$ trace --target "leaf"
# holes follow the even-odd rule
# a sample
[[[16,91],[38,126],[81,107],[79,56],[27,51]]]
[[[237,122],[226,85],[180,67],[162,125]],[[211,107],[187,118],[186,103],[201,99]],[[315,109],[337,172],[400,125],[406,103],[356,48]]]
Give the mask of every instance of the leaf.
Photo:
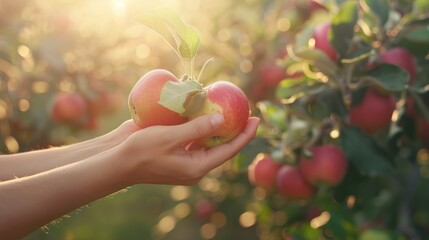
[[[427,68],[425,68],[419,73],[413,82],[410,88],[410,90],[420,94],[423,94],[429,91],[429,69]]]
[[[160,99],[159,103],[166,108],[185,116],[190,113],[197,111],[199,109],[189,109],[195,107],[200,107],[202,104],[200,99],[191,99],[194,98],[200,98],[204,92],[201,84],[193,80],[187,80],[180,82],[174,82],[170,81],[166,83],[161,92]]]
[[[388,22],[390,8],[388,0],[363,0],[362,2],[363,8],[365,11],[371,13],[371,14],[376,16],[379,22],[379,26],[382,27],[386,24],[387,20]]]
[[[341,56],[345,56],[349,50],[349,48],[352,44],[351,43],[355,34],[354,29],[358,19],[358,7],[356,1],[350,1],[343,4],[337,14],[333,17],[331,25],[331,29],[329,39],[333,46],[336,50]]]
[[[194,58],[198,50],[200,42],[200,38],[198,33],[195,28],[184,23],[178,14],[173,10],[169,8],[165,7],[159,7],[161,8],[156,8],[144,14],[137,17],[137,21],[141,23],[160,34],[183,58]]]
[[[261,101],[263,102],[258,102],[257,106],[260,111],[262,116],[265,121],[273,126],[275,126],[281,128],[286,128],[286,124],[287,114],[286,110],[282,105],[278,105],[273,103],[269,101]]]
[[[205,101],[206,97],[206,92],[202,91],[202,92],[193,93],[189,94],[189,95],[185,101],[184,105],[185,111],[180,115],[185,116],[189,116],[195,113],[201,108]]]
[[[297,99],[304,96],[313,90],[318,89],[323,86],[323,85],[317,82],[311,81],[305,78],[300,78],[302,79],[288,79],[281,81],[276,89],[276,97],[280,99],[289,100],[292,102]]]
[[[408,72],[401,68],[395,65],[389,64],[381,64],[375,68],[367,73],[365,77],[368,78],[384,88],[384,89],[389,91],[396,92],[403,91],[406,87],[410,77]]]
[[[317,49],[303,49],[294,53],[295,56],[301,61],[307,62],[311,65],[315,66],[318,70],[324,73],[329,76],[334,76],[338,73],[338,68],[336,64],[323,52]]]
[[[359,129],[352,127],[346,128],[341,128],[341,141],[342,147],[350,162],[354,164],[359,171],[363,174],[372,177],[381,176],[389,174],[393,171],[393,167],[389,160],[387,154],[376,144],[372,138],[363,133]]]
[[[429,28],[426,26],[422,27],[421,27],[414,29],[406,34],[405,37],[408,40],[412,42],[415,42],[427,44],[429,43]]]
[[[181,43],[179,47],[179,51],[182,57],[187,58],[192,58],[196,55],[200,42],[200,40],[198,32],[195,28],[190,26],[181,34],[179,33],[182,40],[183,40]]]

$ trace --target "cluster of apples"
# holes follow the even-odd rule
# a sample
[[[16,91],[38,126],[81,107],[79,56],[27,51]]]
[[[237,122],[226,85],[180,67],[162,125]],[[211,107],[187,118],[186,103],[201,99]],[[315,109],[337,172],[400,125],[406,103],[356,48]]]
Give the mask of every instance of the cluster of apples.
[[[167,70],[163,69],[155,69],[146,73],[136,82],[129,95],[128,105],[130,110],[131,115],[134,121],[140,128],[144,128],[157,125],[175,125],[184,123],[203,115],[214,114],[218,113],[223,115],[225,121],[222,126],[208,136],[197,140],[194,143],[201,147],[210,148],[220,144],[228,142],[241,133],[244,129],[250,116],[250,106],[246,95],[239,87],[232,83],[227,81],[217,81],[205,87],[191,78],[186,78],[179,80],[174,74]],[[162,95],[163,93],[169,96],[179,96],[183,100],[183,104],[175,107],[170,107],[162,102]],[[169,88],[169,85],[178,86],[187,81],[193,81],[188,83],[198,87],[190,89],[186,87]],[[172,97],[171,101],[178,100]]]
[[[286,164],[277,162],[269,155],[262,154],[255,158],[251,165],[248,168],[248,177],[250,182],[256,186],[260,187],[269,193],[278,192],[287,199],[292,200],[307,200],[312,198],[317,191],[318,186],[324,185],[331,187],[338,185],[343,179],[347,171],[348,161],[341,148],[331,144],[314,146],[309,149],[311,156],[307,157],[303,154],[298,164],[294,165]]]
[[[392,120],[392,115],[396,107],[397,100],[393,93],[385,91],[374,85],[369,87],[365,92],[362,100],[358,103],[351,106],[349,110],[349,123],[360,128],[364,132],[368,134],[373,134],[389,126]],[[416,74],[416,68],[417,64],[413,55],[406,49],[399,47],[394,47],[392,48],[383,50],[369,60],[367,65],[367,69],[370,70],[382,63],[392,64],[397,66],[409,73],[409,84],[412,84]],[[332,25],[328,22],[317,25],[315,28],[313,36],[315,43],[314,47],[325,53],[332,61],[337,62],[339,57],[338,54],[331,44],[328,37],[331,26]],[[411,103],[408,107],[407,111],[412,108]],[[425,122],[417,119],[417,122]],[[423,130],[426,126],[420,126]]]

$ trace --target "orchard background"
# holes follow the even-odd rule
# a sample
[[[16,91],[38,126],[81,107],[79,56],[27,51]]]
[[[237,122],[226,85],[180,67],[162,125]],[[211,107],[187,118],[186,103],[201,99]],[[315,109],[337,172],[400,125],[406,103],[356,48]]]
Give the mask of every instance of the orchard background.
[[[166,5],[178,11],[183,20],[197,28],[202,38],[195,69],[200,69],[207,59],[215,57],[204,72],[202,82],[209,83],[218,80],[228,80],[240,86],[250,99],[253,115],[263,118],[257,137],[237,156],[223,166],[213,171],[194,186],[135,186],[81,208],[35,232],[25,239],[339,239],[381,240],[386,239],[428,239],[429,232],[429,97],[429,2],[425,0],[331,0],[309,1],[220,0],[216,1],[58,0],[0,0],[0,153],[7,154],[68,144],[94,137],[111,130],[130,117],[127,104],[128,93],[139,77],[151,69],[165,68],[180,76],[184,74],[178,58],[160,36],[136,21],[135,17],[151,8]],[[346,159],[343,168],[318,165],[319,173],[308,158],[320,156],[315,146],[326,150],[331,159]],[[256,168],[263,159],[271,161],[262,173],[256,173]],[[303,170],[304,161],[308,166]]]

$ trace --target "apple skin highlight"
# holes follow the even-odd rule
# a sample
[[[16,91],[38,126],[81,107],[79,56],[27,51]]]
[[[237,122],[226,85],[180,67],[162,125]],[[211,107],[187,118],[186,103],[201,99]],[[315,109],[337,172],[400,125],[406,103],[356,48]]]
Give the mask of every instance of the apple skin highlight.
[[[202,107],[196,113],[191,115],[190,120],[203,115],[219,113],[223,115],[225,121],[221,127],[207,137],[197,140],[196,144],[202,147],[210,148],[220,144],[228,142],[234,138],[243,131],[250,116],[250,109],[248,100],[244,92],[237,86],[232,83],[225,81],[218,81],[206,87],[205,89],[207,97]]]
[[[129,95],[128,103],[131,115],[135,123],[141,128],[157,125],[176,125],[184,123],[188,120],[186,117],[180,116],[180,114],[166,108],[159,103],[161,92],[166,83],[170,81],[175,82],[179,82],[176,76],[166,70],[160,69],[156,69],[147,73],[140,78],[131,91]]]

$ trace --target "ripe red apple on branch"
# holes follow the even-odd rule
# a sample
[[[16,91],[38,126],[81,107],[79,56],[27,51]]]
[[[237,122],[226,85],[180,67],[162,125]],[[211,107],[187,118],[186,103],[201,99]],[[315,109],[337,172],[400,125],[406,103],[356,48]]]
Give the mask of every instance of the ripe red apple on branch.
[[[314,196],[315,192],[316,192],[316,188],[309,183],[304,177],[298,167],[289,165],[283,165],[279,170],[277,174],[277,189],[281,195],[289,199],[294,200],[307,200]]]
[[[392,94],[388,93],[382,93],[375,89],[370,88],[366,92],[362,100],[358,103],[350,108],[349,113],[349,120],[350,124],[358,127],[368,134],[372,134],[390,125],[393,112],[394,112],[396,104],[396,99]]]
[[[266,155],[262,155],[261,157],[256,157],[252,163],[248,168],[248,175],[249,181],[253,184],[262,188],[269,192],[273,191],[276,187],[276,177],[278,172],[282,165],[278,163],[270,156]]]
[[[338,147],[332,145],[326,144],[328,145],[314,146],[309,149],[312,155],[310,158],[303,156],[300,158],[299,168],[303,175],[305,179],[309,182],[314,185],[323,184],[330,186],[334,186],[339,184],[342,180],[345,175],[347,170],[348,162],[346,157],[342,150]]]
[[[329,40],[329,33],[331,26],[331,25],[328,21],[327,23],[323,23],[316,26],[314,30],[313,36],[315,45],[313,46],[317,49],[325,53],[329,58],[335,62],[338,58],[338,54],[333,47]]]

